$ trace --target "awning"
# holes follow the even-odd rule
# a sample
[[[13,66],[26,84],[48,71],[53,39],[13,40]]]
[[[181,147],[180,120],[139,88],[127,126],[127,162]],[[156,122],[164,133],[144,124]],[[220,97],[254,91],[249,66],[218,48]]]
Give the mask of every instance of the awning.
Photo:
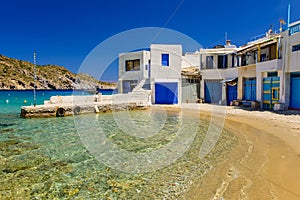
[[[250,44],[252,45],[248,45],[239,49],[237,52],[237,54],[243,54],[250,51],[256,50],[258,47],[254,44]]]
[[[277,42],[276,38],[278,37],[273,37],[275,38],[269,38],[265,40],[252,44],[246,46],[241,48],[237,51],[237,54],[242,55],[240,54],[244,54],[250,51],[258,50],[258,46],[260,46],[260,48],[262,48],[266,46],[270,45]]]
[[[272,44],[274,43],[278,43],[277,42],[276,40],[271,40],[271,41],[264,43],[260,45],[261,48]]]
[[[236,82],[238,78],[239,77],[231,77],[233,78],[228,78],[220,82],[223,83],[232,82]]]
[[[201,78],[201,76],[200,72],[199,67],[195,67],[191,66],[192,67],[183,68],[181,72],[181,75],[186,77],[197,78]]]

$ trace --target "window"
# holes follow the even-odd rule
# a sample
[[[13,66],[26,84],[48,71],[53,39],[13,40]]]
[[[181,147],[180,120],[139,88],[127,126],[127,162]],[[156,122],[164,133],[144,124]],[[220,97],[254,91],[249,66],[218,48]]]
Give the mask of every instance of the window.
[[[291,78],[293,78],[300,77],[300,73],[298,72],[294,73],[291,73]]]
[[[218,68],[223,69],[223,68],[227,68],[227,55],[219,55],[218,58]]]
[[[123,89],[123,93],[133,92],[131,91],[137,86],[138,82],[137,80],[124,80],[123,82],[122,80]]]
[[[279,88],[272,88],[272,100],[279,100]]]
[[[224,55],[223,58],[223,68],[227,68],[228,66],[228,55]]]
[[[247,64],[247,59],[245,54],[241,55],[241,66],[247,66],[248,62]]]
[[[292,52],[299,51],[300,49],[300,44],[292,46]]]
[[[162,66],[169,66],[169,54],[162,54]]]
[[[240,66],[240,56],[237,56],[236,59],[236,66]]]
[[[278,72],[277,71],[275,72],[268,72],[267,75],[269,77],[277,77],[278,76]]]
[[[267,58],[266,54],[261,54],[261,58],[260,61],[263,62],[267,60]]]
[[[206,59],[206,69],[213,69],[213,56],[207,56]]]
[[[139,71],[140,69],[140,59],[135,59],[137,60],[126,60],[126,71]]]

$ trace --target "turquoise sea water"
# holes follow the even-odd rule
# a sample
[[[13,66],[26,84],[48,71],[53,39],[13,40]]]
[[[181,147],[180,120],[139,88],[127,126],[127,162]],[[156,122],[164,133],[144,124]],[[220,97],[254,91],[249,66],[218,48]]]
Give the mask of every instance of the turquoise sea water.
[[[201,178],[204,172],[208,171],[216,160],[234,144],[235,138],[228,132],[223,133],[217,145],[212,153],[204,159],[200,159],[198,155],[201,145],[208,127],[208,123],[189,116],[182,117],[182,113],[168,113],[155,110],[134,111],[126,112],[82,115],[71,117],[57,118],[25,119],[19,117],[20,108],[26,99],[29,106],[33,101],[31,91],[1,91],[0,96],[0,199],[164,199],[181,199],[184,193],[189,187],[193,180]],[[130,162],[136,162],[123,156],[116,156],[118,148],[137,155],[148,155],[147,152],[158,152],[169,144],[173,144],[172,148],[168,149],[161,156],[167,155],[166,152],[175,152],[166,157],[153,157],[137,163],[136,168],[141,167],[141,173],[136,172]],[[38,91],[37,102],[41,103],[53,95],[69,95],[71,91]],[[175,154],[179,155],[161,168],[160,161],[164,162]],[[135,123],[126,123],[130,117]],[[121,167],[116,166],[112,161],[117,162]],[[115,146],[109,146],[110,142]]]
[[[12,114],[20,112],[20,107],[23,106],[29,105],[33,105],[34,102],[33,97],[33,90],[5,90],[1,91],[0,89],[0,114],[7,113],[8,113]],[[45,100],[49,100],[51,96],[59,95],[63,96],[72,95],[89,95],[89,93],[85,91],[79,90],[75,91],[71,90],[37,90],[36,93],[37,100],[37,104],[43,104]],[[113,90],[100,90],[98,91],[104,95],[109,95],[113,93]]]

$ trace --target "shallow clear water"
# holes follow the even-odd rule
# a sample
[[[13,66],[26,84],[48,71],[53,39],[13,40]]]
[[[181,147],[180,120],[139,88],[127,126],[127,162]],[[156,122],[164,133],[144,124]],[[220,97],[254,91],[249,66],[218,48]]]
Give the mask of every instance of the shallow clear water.
[[[169,113],[154,109],[150,110],[84,115],[73,117],[58,118],[26,119],[20,118],[16,109],[20,105],[16,103],[10,106],[16,110],[1,107],[0,126],[0,199],[23,198],[37,199],[50,198],[78,198],[85,199],[89,198],[104,199],[146,199],[181,198],[183,194],[189,187],[195,179],[199,179],[227,151],[235,144],[236,138],[226,131],[222,134],[214,150],[204,159],[199,159],[199,152],[209,124],[194,117],[185,115],[181,112],[175,113]]]

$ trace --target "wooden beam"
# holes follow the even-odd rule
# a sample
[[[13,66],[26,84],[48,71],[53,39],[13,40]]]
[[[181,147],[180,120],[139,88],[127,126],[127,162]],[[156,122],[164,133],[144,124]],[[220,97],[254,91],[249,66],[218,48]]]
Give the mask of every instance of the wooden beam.
[[[257,53],[258,58],[257,59],[259,63],[261,60],[261,48],[259,44],[258,46],[258,55]]]
[[[279,55],[279,50],[278,39],[276,39],[276,59],[278,59]]]

